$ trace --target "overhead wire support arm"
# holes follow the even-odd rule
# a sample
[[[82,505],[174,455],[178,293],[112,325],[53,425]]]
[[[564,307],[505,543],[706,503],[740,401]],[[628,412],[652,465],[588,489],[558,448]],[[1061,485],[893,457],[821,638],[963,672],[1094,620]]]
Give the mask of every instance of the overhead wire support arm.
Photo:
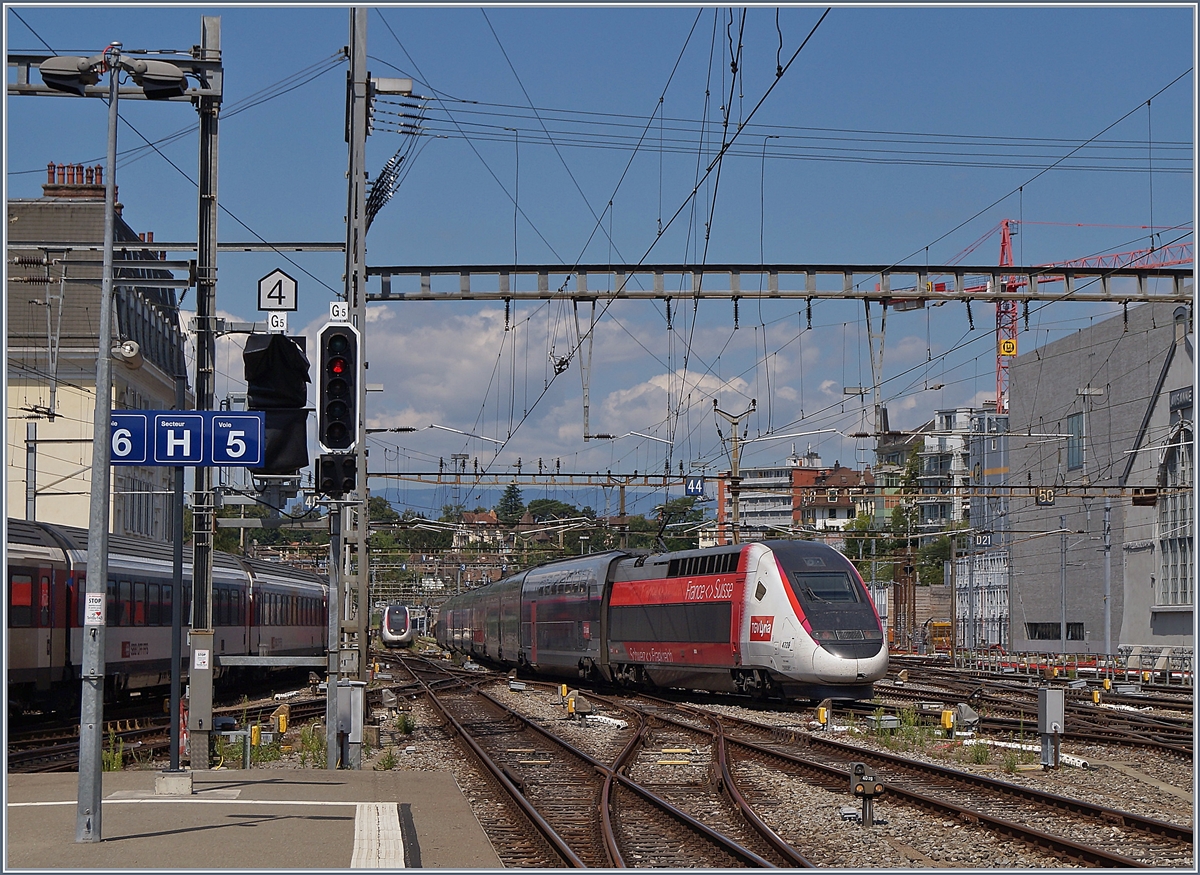
[[[579,264],[367,266],[366,276],[379,278],[379,289],[366,292],[367,302],[478,300],[491,302],[555,300],[663,300],[664,279],[677,279],[699,299],[783,299],[792,300],[835,299],[886,302],[898,310],[913,302],[935,303],[974,297],[980,300],[1191,303],[1191,289],[1185,285],[1193,276],[1193,266],[1005,266],[838,264]],[[575,292],[549,279],[577,277]],[[750,278],[763,275],[765,290],[755,291]],[[516,288],[518,276],[534,279],[523,289]],[[1114,289],[1118,279],[1135,281]],[[930,282],[935,276],[948,278],[946,282]],[[444,278],[445,290],[436,288]]]

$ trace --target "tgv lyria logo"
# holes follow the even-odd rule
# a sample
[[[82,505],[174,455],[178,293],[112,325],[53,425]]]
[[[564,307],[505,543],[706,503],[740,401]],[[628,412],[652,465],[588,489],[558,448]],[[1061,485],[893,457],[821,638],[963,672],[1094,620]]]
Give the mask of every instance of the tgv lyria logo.
[[[750,641],[771,641],[773,622],[773,616],[751,616],[750,621]]]

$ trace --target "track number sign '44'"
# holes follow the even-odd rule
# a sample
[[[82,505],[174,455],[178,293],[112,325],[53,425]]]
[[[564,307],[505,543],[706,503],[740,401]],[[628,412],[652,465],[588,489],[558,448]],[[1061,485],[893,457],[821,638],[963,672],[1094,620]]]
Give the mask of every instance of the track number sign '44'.
[[[111,428],[111,464],[115,465],[227,467],[259,467],[263,465],[265,415],[261,412],[228,413],[217,411],[139,411],[135,413],[113,412]]]

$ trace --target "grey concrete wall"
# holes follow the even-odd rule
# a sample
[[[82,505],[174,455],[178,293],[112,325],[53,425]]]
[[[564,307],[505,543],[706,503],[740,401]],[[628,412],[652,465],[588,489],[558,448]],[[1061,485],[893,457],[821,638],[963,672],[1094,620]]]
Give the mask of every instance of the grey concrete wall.
[[[1103,530],[1105,499],[1101,488],[1084,495],[1085,487],[1117,488],[1129,467],[1127,486],[1154,487],[1163,444],[1170,430],[1169,392],[1192,384],[1194,367],[1190,344],[1185,338],[1176,345],[1175,306],[1152,304],[1129,308],[1127,321],[1121,314],[1014,359],[1010,372],[1010,484],[1058,488],[1053,507],[1039,507],[1031,496],[1014,494],[1009,512],[1012,534],[1012,646],[1018,650],[1062,651],[1061,640],[1030,639],[1027,623],[1060,623],[1062,553],[1060,535],[1038,536],[1058,529],[1063,516],[1069,531],[1065,553],[1067,622],[1084,624],[1084,640],[1067,640],[1065,651],[1102,653],[1105,643]],[[1114,651],[1122,645],[1192,644],[1192,612],[1187,609],[1156,610],[1154,584],[1159,557],[1155,542],[1157,508],[1135,506],[1128,497],[1112,499],[1111,534],[1110,635]],[[1067,440],[1053,436],[1068,433],[1068,416],[1084,412],[1086,425],[1084,466],[1068,468]],[[1154,393],[1171,346],[1176,348],[1160,392]],[[1084,387],[1101,391],[1099,395],[1079,395]],[[1140,431],[1149,410],[1148,427]]]

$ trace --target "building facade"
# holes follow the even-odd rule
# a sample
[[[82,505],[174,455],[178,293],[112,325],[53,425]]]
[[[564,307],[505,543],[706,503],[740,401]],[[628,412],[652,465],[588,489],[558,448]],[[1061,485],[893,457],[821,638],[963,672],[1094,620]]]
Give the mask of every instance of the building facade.
[[[8,200],[8,297],[7,496],[10,515],[88,528],[97,357],[123,341],[137,342],[142,364],[133,370],[113,360],[111,397],[113,410],[174,409],[177,374],[186,380],[184,344],[175,289],[164,284],[176,280],[171,270],[156,265],[164,256],[151,248],[114,252],[114,321],[112,342],[100,342],[98,323],[101,288],[105,190],[101,167],[50,165],[42,198]],[[110,522],[111,532],[168,541],[171,536],[171,467],[115,467]],[[119,203],[114,240],[118,243],[153,242],[152,234],[139,235],[122,217]]]
[[[1195,528],[1193,423],[1194,339],[1190,308],[1166,304],[1144,304],[1015,359],[1010,370],[1010,483],[1030,488],[1010,498],[1012,644],[1015,649],[1117,655],[1134,649],[1157,651],[1194,647],[1195,560],[1192,548]]]
[[[772,467],[741,468],[738,501],[739,539],[744,540],[762,540],[775,537],[807,536],[840,533],[851,524],[859,512],[859,506],[874,482],[870,471],[854,471],[835,462],[833,466],[824,465],[819,455],[810,450],[802,457],[793,450],[783,465]],[[717,516],[715,544],[731,543],[732,511],[733,497],[728,485],[731,472],[725,471],[717,477]],[[828,543],[840,547],[840,538]]]

